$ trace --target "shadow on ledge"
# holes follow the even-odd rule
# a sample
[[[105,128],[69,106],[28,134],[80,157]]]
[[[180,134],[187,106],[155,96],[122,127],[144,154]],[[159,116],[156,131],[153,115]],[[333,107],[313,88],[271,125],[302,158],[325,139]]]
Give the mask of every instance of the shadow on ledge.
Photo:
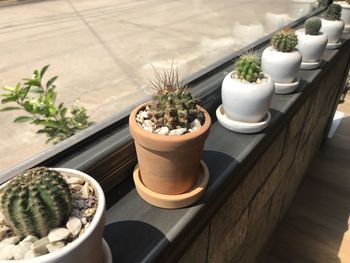
[[[119,222],[111,223],[105,227],[104,238],[108,244],[111,250],[113,258],[113,262],[151,262],[155,261],[155,256],[158,254],[154,251],[162,247],[168,246],[169,242],[163,233],[149,224],[138,221],[121,221]]]

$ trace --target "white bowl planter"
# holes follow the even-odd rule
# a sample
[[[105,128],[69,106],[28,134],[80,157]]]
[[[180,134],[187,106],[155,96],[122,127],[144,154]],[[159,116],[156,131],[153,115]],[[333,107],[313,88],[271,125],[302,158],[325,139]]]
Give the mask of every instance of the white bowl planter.
[[[302,17],[306,15],[312,11],[314,9],[316,0],[294,0],[290,1],[290,13],[292,18],[297,19]]]
[[[245,83],[231,77],[235,75],[235,70],[226,75],[222,84],[222,101],[225,115],[230,119],[235,121],[249,123],[259,123],[264,118],[268,111],[271,99],[274,92],[274,84],[269,75],[265,75],[268,80],[260,84],[252,83]]]
[[[345,24],[343,20],[338,20],[332,21],[324,19],[321,19],[322,23],[322,27],[321,27],[320,31],[325,33],[328,39],[327,49],[328,48],[333,48],[337,47],[342,43],[339,41],[344,28]]]
[[[345,25],[344,31],[345,33],[349,33],[350,31],[350,5],[345,1],[338,1],[340,2],[336,2],[336,3],[341,5],[342,6],[342,10],[341,19],[344,21]]]
[[[294,49],[290,52],[281,52],[270,46],[263,51],[261,61],[262,67],[262,71],[269,75],[275,83],[275,93],[286,94],[294,91],[297,87],[299,83],[297,80],[297,75],[302,61],[302,57],[301,53],[298,49]]]
[[[54,252],[29,259],[15,260],[0,260],[0,262],[15,263],[76,263],[80,262],[89,263],[107,263],[112,262],[110,251],[108,246],[104,241],[102,236],[105,223],[105,197],[102,189],[96,180],[84,173],[73,169],[63,168],[51,168],[65,174],[70,174],[76,177],[82,178],[92,186],[98,199],[98,205],[94,216],[89,226],[83,234],[75,240],[68,244],[64,247]],[[0,189],[3,188],[5,184],[0,187]]]
[[[310,69],[315,68],[319,66],[320,62],[328,41],[327,37],[322,31],[317,35],[313,35],[305,34],[305,29],[300,29],[296,31],[298,38],[298,43],[297,47],[301,52],[302,56],[302,60],[301,69]]]

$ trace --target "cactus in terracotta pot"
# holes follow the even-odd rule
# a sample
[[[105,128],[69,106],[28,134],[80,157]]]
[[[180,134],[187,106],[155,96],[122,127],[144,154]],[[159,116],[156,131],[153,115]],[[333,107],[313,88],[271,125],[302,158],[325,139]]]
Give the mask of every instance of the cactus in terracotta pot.
[[[283,29],[275,34],[271,40],[271,43],[273,47],[277,50],[281,52],[291,52],[298,43],[298,39],[297,36],[293,30],[289,29]]]
[[[262,72],[261,66],[261,62],[257,54],[253,53],[248,53],[239,57],[235,64],[236,75],[238,75],[236,77],[241,80],[245,80],[251,83],[256,82],[259,78],[263,78],[265,76]]]
[[[340,20],[341,18],[341,13],[342,9],[341,5],[333,3],[334,4],[329,5],[328,10],[327,8],[325,19],[328,20],[333,21]]]
[[[150,81],[153,87],[154,93],[149,112],[151,121],[155,123],[157,128],[165,126],[171,130],[177,127],[188,128],[190,123],[196,119],[200,119],[202,123],[204,120],[204,116],[199,110],[196,105],[198,101],[192,96],[189,89],[183,82],[179,80],[179,76],[177,71],[172,66],[169,72],[164,71],[161,73],[155,69],[155,73],[156,77],[154,81]]]
[[[6,221],[12,228],[16,234],[22,237],[33,235],[40,238],[46,236],[51,229],[59,227],[66,222],[71,211],[72,207],[72,199],[69,187],[59,172],[42,167],[29,170],[22,174],[18,175],[11,180],[2,191],[0,200],[3,213]]]
[[[322,25],[321,19],[318,17],[311,17],[306,20],[304,26],[305,30],[305,34],[310,35],[318,35]]]

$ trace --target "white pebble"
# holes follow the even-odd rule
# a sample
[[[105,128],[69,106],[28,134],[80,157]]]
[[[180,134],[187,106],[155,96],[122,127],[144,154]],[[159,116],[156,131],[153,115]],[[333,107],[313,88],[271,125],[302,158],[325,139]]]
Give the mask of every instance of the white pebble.
[[[82,184],[80,185],[84,184],[85,181],[81,178],[77,177],[70,177],[66,179],[67,184]]]
[[[145,126],[144,128],[143,126],[143,129],[149,132],[152,132],[153,134],[153,127],[149,127]]]
[[[199,120],[197,119],[193,120],[190,124],[190,126],[192,130],[196,130],[200,128],[201,126],[201,124]]]
[[[70,236],[70,232],[65,228],[56,228],[52,230],[51,230],[48,235],[48,238],[50,242],[60,241],[66,239]]]
[[[31,248],[32,242],[25,242],[21,241],[13,250],[13,255],[14,259],[24,259],[26,253],[31,250]]]
[[[26,253],[24,257],[26,259],[34,258],[35,257],[40,256],[36,254],[31,250],[30,250],[27,252]]]
[[[154,123],[150,120],[145,120],[144,123],[145,127],[153,127],[154,125]]]
[[[261,84],[262,82],[262,80],[258,78],[256,81],[257,84]]]
[[[39,240],[38,240],[31,245],[31,250],[36,254],[42,255],[48,253],[48,251],[46,247],[47,244],[50,243],[48,237],[44,237]]]
[[[71,189],[78,191],[80,191],[82,187],[82,185],[80,184],[72,184],[70,185]]]
[[[81,221],[84,226],[87,222],[86,216],[85,218],[84,216],[81,220]]]
[[[94,207],[86,209],[84,213],[84,217],[90,217],[95,214],[96,209],[97,208]]]
[[[87,182],[86,181],[84,185],[81,189],[81,193],[83,198],[88,198],[90,194],[89,191],[89,183]]]
[[[142,118],[144,119],[148,119],[149,117],[149,116],[148,112],[144,111],[142,111],[139,113]]]
[[[18,243],[20,241],[20,237],[18,236],[12,236],[14,237],[10,237],[5,239],[0,242],[0,244],[5,244],[9,245]]]
[[[163,128],[162,126],[159,130],[158,134],[161,135],[168,135],[169,133],[169,128],[165,126]]]
[[[29,235],[19,243],[25,242],[29,242],[33,243],[39,240],[37,237],[32,235]]]
[[[74,237],[79,234],[80,231],[82,227],[82,222],[76,217],[70,217],[66,225],[67,228]]]
[[[187,130],[186,128],[178,128],[180,129],[175,129],[170,131],[169,134],[169,136],[176,136],[184,134]]]
[[[5,245],[0,247],[0,259],[4,259],[6,260],[13,259],[14,257],[14,252],[13,254],[14,250],[15,252],[16,246],[12,244],[5,244]]]
[[[59,242],[55,242],[47,244],[46,246],[49,252],[51,253],[60,249],[64,247],[65,246],[64,242],[58,241]]]

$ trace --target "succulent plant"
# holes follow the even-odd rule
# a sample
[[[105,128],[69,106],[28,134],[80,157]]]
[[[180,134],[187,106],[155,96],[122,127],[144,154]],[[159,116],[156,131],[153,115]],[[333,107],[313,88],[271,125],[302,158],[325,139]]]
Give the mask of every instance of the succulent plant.
[[[326,13],[325,19],[327,20],[336,21],[334,20],[339,20],[341,19],[341,15],[342,9],[341,5],[333,3],[334,4],[329,5],[327,10]]]
[[[50,229],[59,227],[67,221],[72,208],[72,200],[69,187],[59,172],[42,167],[39,167],[28,170],[22,174],[15,176],[5,187],[2,191],[0,200],[3,213],[6,221],[12,228],[16,234],[22,237],[33,235],[40,238],[46,236]]]
[[[312,35],[316,35],[318,34],[320,29],[321,29],[322,23],[320,18],[318,17],[309,17],[305,22],[304,26],[305,30],[305,34]]]
[[[265,76],[262,72],[261,66],[261,62],[257,54],[253,53],[246,53],[239,57],[235,64],[235,68],[238,79],[245,80],[251,83],[256,82],[259,78],[263,78]]]
[[[152,101],[149,107],[150,120],[154,122],[157,128],[165,126],[171,130],[178,127],[185,128],[189,128],[190,123],[195,119],[199,119],[202,124],[204,121],[204,114],[198,109],[197,104],[198,101],[192,96],[188,87],[184,84],[184,80],[180,80],[178,70],[171,65],[170,71],[163,70],[161,73],[154,68],[155,72],[155,80],[150,82],[152,83],[154,93]]]
[[[296,45],[298,44],[298,40],[297,36],[293,30],[289,29],[283,29],[275,34],[272,38],[271,40],[271,44],[272,44],[274,48],[281,52],[291,52]]]

